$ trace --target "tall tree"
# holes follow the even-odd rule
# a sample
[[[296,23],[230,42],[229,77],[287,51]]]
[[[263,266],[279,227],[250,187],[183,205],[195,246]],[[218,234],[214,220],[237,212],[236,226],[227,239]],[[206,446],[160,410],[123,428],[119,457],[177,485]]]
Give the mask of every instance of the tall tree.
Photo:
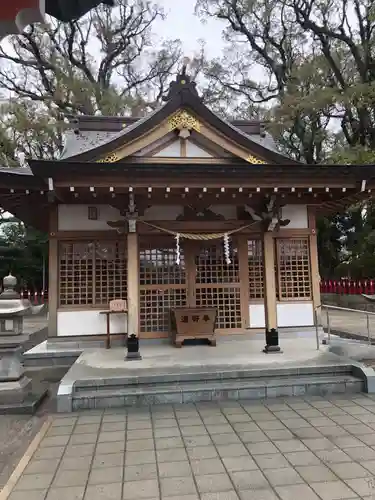
[[[373,162],[373,155],[365,153],[373,150],[375,145],[375,119],[373,103],[374,98],[375,60],[374,16],[375,6],[371,0],[197,0],[197,8],[201,15],[213,17],[224,21],[226,25],[224,36],[228,43],[228,54],[206,68],[207,75],[238,98],[253,103],[270,103],[272,119],[276,113],[280,124],[286,124],[279,132],[280,140],[295,156],[308,161],[325,161],[346,147],[346,152],[354,161],[358,158]]]
[[[225,89],[228,101],[234,102],[236,107],[254,114],[254,106],[262,106],[261,114],[269,118],[269,128],[276,137],[282,150],[297,159],[310,162],[375,163],[375,111],[374,104],[375,56],[375,3],[370,0],[197,0],[197,10],[204,17],[214,17],[225,23],[224,38],[228,44],[226,54],[206,67],[206,74],[212,84]],[[371,255],[371,245],[359,246],[353,243],[353,236],[360,227],[362,237],[366,239],[371,228],[364,218],[363,206],[342,215],[319,221],[322,275],[333,274],[343,258],[352,265],[360,260],[360,255]]]
[[[77,113],[94,114],[98,112],[111,114],[128,113],[135,101],[138,105],[141,96],[151,106],[160,96],[181,53],[179,41],[164,42],[156,51],[153,47],[154,39],[152,28],[154,21],[163,16],[162,10],[145,0],[121,0],[115,8],[101,6],[94,9],[81,20],[68,23],[61,23],[52,19],[47,27],[35,25],[31,26],[23,35],[11,38],[11,51],[4,46],[0,51],[0,83],[1,87],[18,96],[55,107],[65,113]]]
[[[140,115],[152,109],[158,104],[181,57],[181,49],[179,40],[159,42],[153,31],[155,21],[164,17],[162,9],[147,0],[119,0],[114,8],[102,5],[92,10],[84,17],[76,21],[63,23],[51,18],[45,26],[35,25],[28,27],[22,35],[12,37],[0,45],[0,98],[0,166],[12,167],[22,165],[25,158],[58,158],[63,146],[64,116],[68,114]],[[42,287],[42,268],[46,258],[46,238],[20,222],[8,219],[1,225],[0,252],[0,270],[5,274],[11,269],[31,286]]]
[[[164,16],[162,10],[147,0],[120,0],[115,8],[102,5],[94,9],[82,19],[67,23],[61,23],[51,18],[47,26],[32,25],[23,34],[10,38],[10,42],[0,45],[0,85],[5,103],[0,114],[0,157],[3,163],[11,165],[18,161],[20,152],[27,156],[48,157],[58,153],[62,146],[61,130],[57,125],[65,114],[139,115],[154,108],[159,101],[181,56],[181,48],[178,39],[159,44],[153,32],[153,23]]]

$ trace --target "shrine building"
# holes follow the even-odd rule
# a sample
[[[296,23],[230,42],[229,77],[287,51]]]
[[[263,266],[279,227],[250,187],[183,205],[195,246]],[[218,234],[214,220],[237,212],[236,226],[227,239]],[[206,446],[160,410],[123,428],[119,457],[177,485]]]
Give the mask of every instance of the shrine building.
[[[297,162],[280,153],[270,135],[259,121],[227,120],[211,111],[202,100],[184,68],[172,84],[163,104],[147,116],[138,119],[126,117],[80,116],[70,118],[70,127],[66,134],[64,151],[58,160],[30,160],[27,167],[0,169],[0,205],[18,218],[49,234],[49,339],[104,339],[106,332],[106,318],[100,314],[114,298],[127,300],[127,323],[121,315],[109,318],[112,336],[134,335],[140,339],[168,338],[171,327],[171,310],[175,308],[211,308],[217,312],[215,331],[219,343],[221,335],[265,332],[266,352],[279,350],[285,328],[312,329],[320,303],[316,225],[317,216],[343,211],[352,204],[373,196],[375,169],[373,165],[311,165]]]

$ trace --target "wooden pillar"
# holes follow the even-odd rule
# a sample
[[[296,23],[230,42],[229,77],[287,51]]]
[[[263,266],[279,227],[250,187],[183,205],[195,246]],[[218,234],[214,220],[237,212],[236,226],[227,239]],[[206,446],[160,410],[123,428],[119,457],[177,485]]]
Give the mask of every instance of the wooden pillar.
[[[127,356],[126,357],[127,360],[137,359],[141,358],[139,351],[139,254],[138,235],[134,226],[129,223],[129,228],[135,229],[134,233],[129,231],[127,238],[127,294],[128,316]]]
[[[57,337],[58,332],[57,329],[57,312],[59,300],[59,270],[58,247],[58,241],[56,237],[56,233],[58,229],[58,205],[50,205],[49,224],[49,264],[48,287],[48,338]]]
[[[241,304],[241,308],[242,328],[245,329],[249,328],[250,323],[249,312],[249,304],[250,300],[249,295],[249,271],[248,248],[248,242],[246,236],[238,236],[238,252],[239,264],[240,282]]]
[[[319,269],[318,250],[316,228],[316,216],[314,211],[310,206],[308,209],[308,220],[310,232],[309,239],[310,263],[311,278],[312,292],[312,296],[314,311],[314,317],[320,325],[321,312],[320,308],[321,304],[320,285],[320,276]]]
[[[278,331],[277,326],[277,305],[276,290],[275,267],[275,253],[273,233],[266,231],[263,236],[263,251],[264,273],[264,295],[266,339],[265,353],[280,352]]]

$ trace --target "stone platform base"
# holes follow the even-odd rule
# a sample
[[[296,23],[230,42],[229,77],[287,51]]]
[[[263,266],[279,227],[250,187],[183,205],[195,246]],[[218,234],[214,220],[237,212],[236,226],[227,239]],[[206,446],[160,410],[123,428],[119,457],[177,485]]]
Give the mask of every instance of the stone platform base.
[[[11,414],[20,414],[33,415],[37,410],[44,400],[48,394],[48,390],[46,390],[39,394],[31,394],[27,396],[24,400],[17,403],[0,404],[0,415]]]
[[[323,346],[317,351],[315,336],[297,336],[281,339],[283,352],[276,355],[262,353],[264,342],[253,337],[241,335],[219,339],[217,348],[213,349],[208,346],[187,346],[177,350],[168,344],[141,346],[142,360],[125,363],[123,349],[86,349],[63,378],[59,387],[57,398],[58,412],[68,412],[81,409],[152,405],[166,403],[184,403],[202,401],[216,401],[228,399],[262,399],[282,396],[325,395],[339,393],[355,393],[367,390],[367,376],[373,374],[365,373],[360,366],[329,352]]]
[[[48,391],[46,390],[35,393],[32,388],[32,381],[26,375],[22,375],[17,379],[0,382],[0,414],[33,414],[46,396]]]
[[[34,369],[38,370],[43,367],[47,367],[53,369],[70,368],[80,356],[85,351],[96,349],[105,349],[105,339],[98,339],[94,336],[83,336],[79,337],[59,337],[49,338],[23,353],[23,361],[24,367],[28,370]],[[256,345],[262,344],[260,350],[264,349],[265,343],[264,329],[249,329],[247,334],[217,335],[217,343],[221,345],[229,339],[234,341],[246,340],[259,341]],[[279,333],[281,342],[285,339],[317,338],[315,328],[310,327],[290,328],[280,328]],[[151,339],[141,339],[138,341],[142,352],[144,347],[149,348],[152,346],[163,346],[167,347],[171,346],[171,338]],[[111,341],[111,348],[121,348],[125,351],[123,338],[114,337]],[[323,338],[324,334],[323,328],[319,326],[319,337]]]

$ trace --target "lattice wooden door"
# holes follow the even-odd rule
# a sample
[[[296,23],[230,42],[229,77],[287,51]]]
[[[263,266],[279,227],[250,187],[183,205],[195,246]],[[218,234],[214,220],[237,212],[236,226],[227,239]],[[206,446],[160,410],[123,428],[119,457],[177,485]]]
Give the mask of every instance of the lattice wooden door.
[[[193,295],[196,307],[211,307],[216,308],[218,313],[217,322],[217,331],[234,333],[242,330],[241,305],[241,294],[238,249],[233,245],[231,249],[231,263],[227,264],[225,258],[223,244],[222,242],[210,242],[208,245],[203,244],[195,251],[195,274],[194,285],[195,289]]]
[[[170,309],[176,307],[182,307],[187,305],[187,290],[185,260],[183,250],[181,253],[181,262],[178,266],[176,263],[176,249],[173,241],[168,245],[167,243],[156,248],[154,245],[141,249],[140,254],[140,326],[141,336],[147,337],[153,334],[167,334],[170,329]]]

